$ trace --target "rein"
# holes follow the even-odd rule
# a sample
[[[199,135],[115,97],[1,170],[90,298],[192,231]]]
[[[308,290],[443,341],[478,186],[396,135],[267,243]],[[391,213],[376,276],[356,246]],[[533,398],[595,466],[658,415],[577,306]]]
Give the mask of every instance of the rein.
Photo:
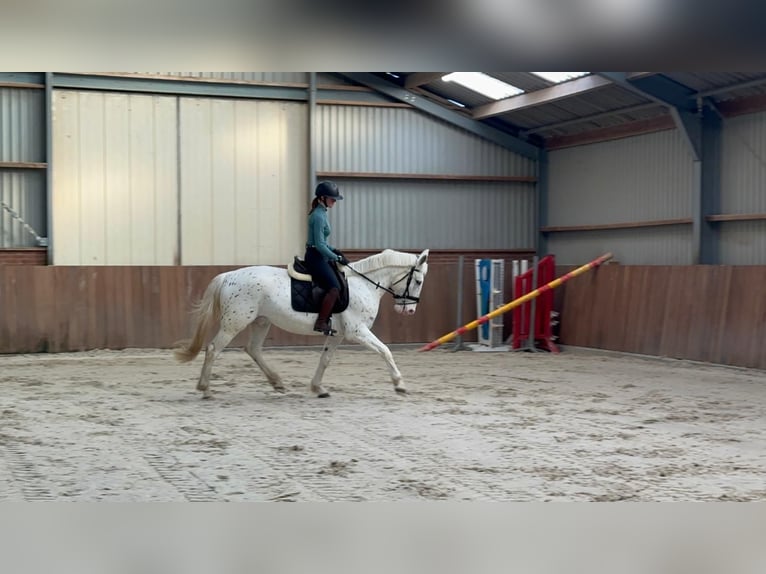
[[[383,290],[392,295],[396,299],[408,301],[406,302],[401,302],[400,305],[407,305],[411,302],[418,303],[421,297],[414,297],[409,294],[409,289],[413,276],[415,270],[415,266],[412,266],[407,274],[398,280],[392,283],[392,287],[402,281],[406,278],[407,280],[404,291],[401,295],[396,294],[392,289],[384,286],[378,282],[374,281],[364,274],[358,271],[349,265],[347,265],[348,268],[358,275],[378,288]]]

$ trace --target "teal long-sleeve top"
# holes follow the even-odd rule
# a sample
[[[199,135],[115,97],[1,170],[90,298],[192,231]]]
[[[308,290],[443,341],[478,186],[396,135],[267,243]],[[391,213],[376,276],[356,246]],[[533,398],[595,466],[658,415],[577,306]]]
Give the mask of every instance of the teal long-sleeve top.
[[[327,216],[327,208],[320,204],[312,210],[308,218],[308,232],[307,247],[315,247],[328,261],[335,261],[341,259],[333,251],[333,247],[327,242],[327,238],[331,235],[331,228]]]

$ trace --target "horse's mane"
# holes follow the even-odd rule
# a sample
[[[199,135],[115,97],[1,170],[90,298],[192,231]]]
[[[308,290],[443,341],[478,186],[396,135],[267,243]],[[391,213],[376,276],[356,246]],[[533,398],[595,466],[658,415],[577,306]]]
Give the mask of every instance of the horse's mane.
[[[352,268],[361,273],[368,273],[386,267],[410,267],[414,265],[417,260],[417,255],[409,253],[395,251],[390,249],[387,249],[382,252],[351,263]]]

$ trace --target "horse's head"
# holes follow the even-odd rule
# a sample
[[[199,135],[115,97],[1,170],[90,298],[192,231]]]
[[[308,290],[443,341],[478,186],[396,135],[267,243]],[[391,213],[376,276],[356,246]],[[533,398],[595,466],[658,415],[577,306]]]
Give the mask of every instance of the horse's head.
[[[429,252],[428,248],[418,256],[416,261],[406,274],[396,282],[404,286],[400,296],[395,298],[394,310],[399,314],[412,315],[416,312],[417,305],[428,268],[427,259]]]

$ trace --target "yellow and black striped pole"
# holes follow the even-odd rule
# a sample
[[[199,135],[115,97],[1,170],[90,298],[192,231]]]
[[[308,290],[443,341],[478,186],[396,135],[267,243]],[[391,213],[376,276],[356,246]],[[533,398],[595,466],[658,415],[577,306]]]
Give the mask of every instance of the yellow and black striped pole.
[[[607,261],[613,257],[612,253],[606,253],[598,258],[578,268],[573,270],[541,287],[530,292],[465,325],[450,333],[445,335],[422,347],[417,351],[428,351],[461,335],[516,307],[525,303],[537,297],[545,292],[556,288],[563,283],[596,267]]]

